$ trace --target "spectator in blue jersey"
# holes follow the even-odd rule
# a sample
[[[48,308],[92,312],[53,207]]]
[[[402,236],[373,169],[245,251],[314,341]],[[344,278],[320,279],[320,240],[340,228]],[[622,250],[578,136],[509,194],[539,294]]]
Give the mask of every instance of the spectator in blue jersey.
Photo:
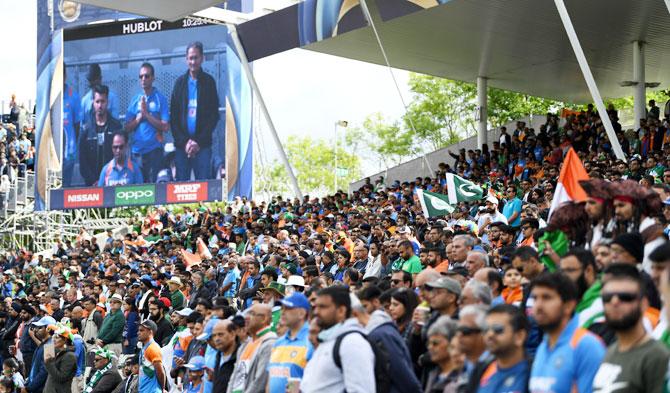
[[[593,380],[605,355],[605,346],[596,335],[578,326],[578,316],[573,316],[578,298],[576,286],[569,277],[562,273],[543,273],[531,282],[531,296],[534,301],[532,311],[535,320],[544,333],[543,340],[537,350],[531,371],[529,389],[531,393],[543,392],[566,393],[576,391],[580,393],[591,393]]]
[[[77,140],[80,130],[81,115],[80,110],[80,99],[77,91],[66,83],[66,67],[64,64],[63,69],[63,79],[64,83],[63,90],[63,100],[62,104],[63,108],[62,120],[63,126],[63,156],[62,177],[63,187],[68,187],[72,185],[72,178],[77,155]]]
[[[143,177],[146,182],[155,182],[159,171],[164,168],[163,149],[164,138],[162,134],[169,129],[169,107],[166,97],[154,87],[155,73],[153,65],[149,63],[144,63],[140,66],[139,75],[141,91],[131,100],[126,113],[126,121],[125,128],[127,132],[132,133],[132,140],[131,151],[133,159],[140,164]]]
[[[186,56],[188,71],[176,80],[172,92],[170,106],[170,124],[176,149],[175,162],[177,180],[190,180],[192,171],[195,179],[207,179],[212,177],[212,137],[219,119],[219,100],[215,81],[213,77],[202,69],[202,64],[204,60],[204,51],[202,43],[194,42],[187,45]]]
[[[487,349],[494,357],[478,363],[471,376],[467,391],[471,393],[523,392],[527,391],[528,382],[530,371],[530,365],[525,353],[524,344],[528,334],[528,320],[520,308],[510,304],[500,304],[492,308],[487,312],[484,336]]]
[[[305,366],[312,356],[314,349],[308,338],[309,326],[308,319],[310,308],[310,304],[306,296],[299,292],[294,292],[292,295],[280,301],[282,305],[281,320],[281,325],[288,329],[285,335],[277,339],[273,346],[268,367],[268,385],[267,392],[272,393],[285,393],[289,379],[302,379]]]
[[[86,78],[89,84],[90,89],[81,99],[80,108],[79,106],[80,112],[79,118],[83,123],[94,111],[93,105],[95,97],[95,86],[102,85],[102,72],[99,64],[95,63],[90,65]],[[108,95],[109,107],[109,111],[112,117],[118,118],[119,114],[119,103],[118,96],[110,90]]]
[[[98,186],[113,186],[120,185],[139,184],[143,183],[143,177],[139,166],[133,161],[128,153],[128,135],[122,132],[118,132],[113,136],[112,143],[112,152],[114,158],[110,161],[102,168],[98,182]]]
[[[507,201],[503,209],[503,214],[506,218],[510,226],[516,229],[521,225],[521,212],[523,203],[522,200],[517,197],[516,189],[512,186],[509,186],[506,191]]]
[[[103,85],[97,85],[93,87],[93,106],[94,110],[89,113],[88,117],[82,119],[80,134],[78,139],[79,157],[79,169],[84,181],[84,185],[89,186],[96,184],[101,170],[105,164],[113,158],[112,149],[112,141],[114,134],[123,129],[121,124],[116,118],[112,116],[108,109],[109,101],[108,102],[109,92],[108,87]]]

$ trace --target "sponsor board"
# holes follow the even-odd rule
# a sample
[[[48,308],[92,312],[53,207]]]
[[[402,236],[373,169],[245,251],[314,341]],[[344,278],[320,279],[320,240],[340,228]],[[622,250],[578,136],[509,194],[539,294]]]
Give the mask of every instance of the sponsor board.
[[[115,205],[154,205],[156,198],[156,187],[152,183],[147,185],[146,185],[115,187],[114,193]]]
[[[70,189],[64,190],[63,199],[63,208],[69,208],[98,207],[102,207],[104,203],[104,196],[102,188],[87,188],[85,189]]]
[[[183,203],[203,201],[208,199],[208,182],[195,182],[191,183],[167,183],[167,203]]]

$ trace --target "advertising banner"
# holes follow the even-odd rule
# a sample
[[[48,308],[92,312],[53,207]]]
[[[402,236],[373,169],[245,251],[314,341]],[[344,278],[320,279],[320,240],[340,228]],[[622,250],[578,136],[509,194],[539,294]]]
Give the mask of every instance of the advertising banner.
[[[145,206],[188,203],[194,203],[212,201],[221,201],[226,199],[224,184],[224,180],[209,180],[197,182],[178,182],[108,187],[93,187],[50,190],[50,209],[57,210],[87,208],[110,208],[126,206]]]
[[[155,205],[156,193],[155,185],[147,184],[147,185],[115,187],[115,206],[136,205]]]

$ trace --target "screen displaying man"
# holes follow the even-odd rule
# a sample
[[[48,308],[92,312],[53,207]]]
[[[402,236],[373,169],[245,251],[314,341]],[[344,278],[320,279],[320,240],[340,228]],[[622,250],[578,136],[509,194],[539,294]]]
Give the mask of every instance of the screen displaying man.
[[[211,164],[212,152],[212,139],[213,133],[219,119],[219,101],[214,78],[202,70],[202,64],[204,60],[203,44],[199,42],[193,42],[187,46],[186,57],[188,71],[176,80],[171,96],[170,111],[170,124],[174,139],[176,151],[175,157],[176,177],[178,181],[184,181],[191,180],[191,171],[196,179],[208,179],[213,177]]]
[[[141,167],[142,177],[148,182],[155,182],[159,171],[164,168],[163,149],[163,132],[168,131],[169,111],[167,98],[152,85],[155,79],[154,67],[149,63],[142,63],[139,72],[139,80],[142,91],[131,100],[126,113],[126,123],[125,127],[127,132],[133,132],[131,149],[132,157]]]
[[[108,104],[109,90],[107,86],[101,85],[97,85],[93,87],[93,111],[89,113],[88,117],[83,119],[79,137],[79,164],[80,172],[84,180],[85,185],[89,186],[97,184],[100,173],[104,165],[112,159],[112,143],[113,135],[123,128],[120,122],[111,115],[108,110]]]
[[[136,163],[132,159],[128,153],[128,135],[123,132],[119,132],[113,135],[111,148],[114,158],[102,168],[98,182],[98,186],[111,186],[135,184],[139,184],[143,183],[142,173]]]

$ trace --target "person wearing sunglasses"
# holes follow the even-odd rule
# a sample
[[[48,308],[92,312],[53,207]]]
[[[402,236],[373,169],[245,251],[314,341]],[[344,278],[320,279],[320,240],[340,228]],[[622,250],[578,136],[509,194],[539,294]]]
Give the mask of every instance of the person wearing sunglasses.
[[[464,306],[460,312],[456,334],[459,350],[466,356],[465,365],[465,373],[469,378],[478,362],[483,361],[490,356],[487,350],[484,342],[483,329],[485,326],[485,319],[488,306],[480,304]]]
[[[155,78],[155,70],[151,63],[145,62],[139,68],[139,83],[141,90],[130,102],[125,117],[126,121],[125,130],[133,135],[131,149],[132,156],[141,165],[143,178],[147,182],[155,182],[158,172],[164,167],[163,152],[164,132],[169,130],[169,106],[167,98],[153,85]]]
[[[661,342],[655,340],[647,333],[643,319],[643,311],[648,306],[643,289],[644,284],[640,272],[634,265],[617,263],[611,265],[604,271],[602,293],[606,323],[615,333],[618,341],[610,345],[593,382],[593,391],[615,391],[621,387],[628,387],[627,391],[650,392],[662,392],[664,387],[662,382],[665,378],[670,352]]]
[[[481,333],[483,336],[487,351],[493,356],[477,364],[471,375],[468,387],[466,391],[474,393],[523,392],[527,390],[530,369],[530,365],[525,353],[524,344],[528,335],[528,321],[521,309],[510,304],[500,304],[492,308],[486,313],[484,326]]]

